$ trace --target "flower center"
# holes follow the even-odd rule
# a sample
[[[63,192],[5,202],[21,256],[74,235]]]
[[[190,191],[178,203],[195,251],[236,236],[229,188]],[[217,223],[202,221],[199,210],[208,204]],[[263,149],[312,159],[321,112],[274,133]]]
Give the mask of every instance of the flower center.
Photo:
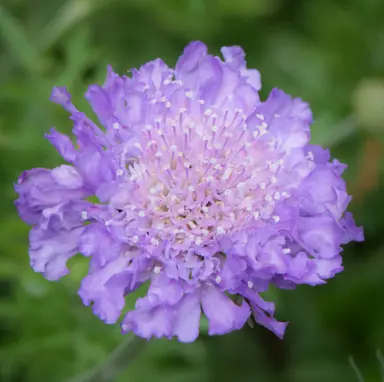
[[[249,226],[257,226],[262,220],[270,219],[278,220],[277,216],[272,216],[276,201],[280,199],[280,193],[276,190],[277,176],[282,164],[275,151],[270,149],[268,142],[261,138],[265,135],[268,126],[262,115],[258,116],[260,123],[254,134],[250,133],[245,122],[247,116],[239,109],[232,111],[217,107],[205,108],[202,100],[194,100],[187,91],[185,103],[174,112],[170,101],[162,98],[164,108],[155,119],[147,124],[140,139],[135,145],[140,151],[137,160],[128,167],[130,181],[134,183],[131,202],[126,208],[142,230],[150,234],[152,244],[156,246],[162,240],[171,240],[176,245],[185,249],[194,244],[199,245],[215,238]]]

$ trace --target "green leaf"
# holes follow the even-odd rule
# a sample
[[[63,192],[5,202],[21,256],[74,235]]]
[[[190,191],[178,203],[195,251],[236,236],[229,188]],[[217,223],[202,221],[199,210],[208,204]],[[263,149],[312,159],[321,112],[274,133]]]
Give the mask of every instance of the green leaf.
[[[381,372],[381,381],[384,382],[384,358],[380,350],[378,349],[376,353],[378,361],[379,361]]]
[[[311,133],[312,137],[311,142],[328,148],[333,147],[339,144],[356,133],[358,132],[358,126],[356,122],[353,117],[349,117],[339,122],[333,122],[330,117],[325,116],[316,120],[312,128]]]
[[[64,70],[58,79],[57,84],[65,86],[70,89],[72,85],[76,80],[81,72],[85,67],[93,59],[92,54],[90,54],[90,46],[89,42],[90,38],[90,32],[89,28],[85,25],[80,27],[70,36],[66,49],[67,60],[68,62],[64,69]]]
[[[356,376],[356,380],[359,382],[365,382],[363,377],[359,369],[352,356],[349,357],[349,362]]]
[[[39,55],[33,43],[29,41],[21,25],[0,5],[0,33],[9,50],[17,60],[22,67],[32,74],[36,74],[39,70]]]
[[[52,46],[68,31],[73,28],[73,26],[79,23],[89,16],[93,12],[100,8],[98,7],[106,3],[100,0],[74,0],[63,3],[65,4],[58,10],[56,15],[47,26],[43,29],[39,43],[39,47],[44,51]]]

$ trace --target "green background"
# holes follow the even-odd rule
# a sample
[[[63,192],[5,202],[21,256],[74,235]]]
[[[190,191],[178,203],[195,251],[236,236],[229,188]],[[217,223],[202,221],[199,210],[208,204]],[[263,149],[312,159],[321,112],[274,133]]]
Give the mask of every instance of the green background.
[[[71,127],[66,113],[48,100],[53,85],[67,86],[81,109],[89,110],[82,96],[90,84],[103,82],[108,63],[121,73],[159,56],[172,66],[185,45],[191,40],[202,39],[216,55],[222,45],[239,44],[246,50],[249,66],[259,68],[263,79],[263,97],[276,86],[311,103],[314,112],[313,141],[331,148],[333,155],[349,165],[346,175],[350,192],[354,197],[351,208],[358,223],[365,228],[366,242],[347,246],[344,257],[345,271],[321,287],[300,286],[296,291],[271,291],[272,298],[277,302],[277,318],[291,322],[283,342],[263,328],[249,328],[221,337],[208,337],[203,324],[201,338],[189,345],[163,340],[152,340],[117,381],[233,382],[237,381],[330,382],[359,381],[349,362],[352,356],[367,381],[382,381],[384,363],[379,362],[378,351],[384,348],[384,160],[384,0],[378,0],[204,0],[1,0],[0,11],[0,302],[0,380],[7,382],[48,382],[65,381],[102,362],[122,339],[118,326],[108,326],[98,320],[77,296],[77,288],[87,265],[78,257],[69,262],[73,273],[57,283],[50,283],[30,269],[27,251],[28,227],[18,218],[13,205],[13,183],[21,171],[33,167],[51,167],[60,163],[60,157],[42,136],[54,124],[60,131],[69,132]]]

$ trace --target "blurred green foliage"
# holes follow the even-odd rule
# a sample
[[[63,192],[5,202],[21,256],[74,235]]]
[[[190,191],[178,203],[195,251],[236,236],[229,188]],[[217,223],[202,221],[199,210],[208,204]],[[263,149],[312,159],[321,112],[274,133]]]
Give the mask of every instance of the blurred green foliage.
[[[377,349],[384,349],[384,198],[384,163],[383,158],[384,114],[384,0],[33,0],[2,0],[0,7],[0,165],[1,193],[0,252],[0,380],[6,382],[48,382],[65,381],[102,362],[122,339],[118,326],[108,326],[93,316],[89,308],[82,306],[76,292],[87,265],[79,256],[71,261],[72,274],[57,283],[50,283],[30,269],[27,252],[28,227],[19,220],[12,202],[15,197],[12,184],[23,169],[54,166],[60,162],[58,155],[42,136],[54,123],[60,131],[69,132],[71,127],[65,112],[47,100],[53,85],[68,86],[80,108],[89,110],[82,96],[89,84],[103,81],[107,63],[120,73],[160,56],[172,66],[185,44],[194,39],[204,40],[216,54],[223,45],[239,44],[246,50],[249,66],[259,68],[263,74],[264,95],[276,86],[311,103],[316,119],[313,129],[313,141],[331,148],[333,155],[350,165],[346,175],[350,190],[355,197],[352,206],[357,222],[365,226],[366,240],[363,244],[350,244],[345,251],[345,271],[323,287],[301,287],[294,291],[273,293],[278,305],[278,318],[291,321],[285,340],[281,341],[261,327],[250,328],[222,337],[208,337],[202,324],[203,334],[195,344],[185,345],[173,341],[153,340],[118,381],[217,382],[249,381],[342,382],[359,380],[348,360],[352,355],[367,382],[380,380],[380,366],[376,356]]]

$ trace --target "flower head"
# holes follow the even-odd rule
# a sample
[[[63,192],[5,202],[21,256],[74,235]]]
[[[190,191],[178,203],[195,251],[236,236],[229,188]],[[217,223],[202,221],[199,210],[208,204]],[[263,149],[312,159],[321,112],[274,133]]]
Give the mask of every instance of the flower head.
[[[243,49],[236,47],[223,47],[224,61],[207,53],[204,43],[194,42],[186,47],[174,70],[158,59],[144,65],[130,76],[119,76],[109,68],[104,86],[91,85],[85,95],[104,129],[99,127],[73,105],[65,88],[55,88],[50,98],[71,113],[76,148],[70,138],[53,129],[46,136],[68,163],[50,170],[37,168],[23,173],[15,187],[20,196],[16,202],[21,218],[33,226],[30,236],[30,255],[32,268],[50,280],[56,280],[67,273],[66,261],[78,252],[91,258],[89,272],[82,282],[79,294],[86,305],[92,304],[93,312],[107,323],[115,323],[120,317],[127,295],[149,281],[148,295],[137,300],[135,309],[127,313],[122,322],[122,329],[146,338],[176,336],[180,341],[191,342],[198,336],[201,311],[208,317],[209,334],[222,334],[241,328],[250,317],[282,338],[286,324],[273,319],[274,304],[263,300],[260,294],[273,284],[281,288],[292,288],[299,284],[319,285],[342,270],[341,245],[353,240],[362,240],[362,230],[355,227],[352,216],[345,211],[350,200],[341,176],[345,166],[330,158],[329,151],[309,144],[312,114],[307,104],[275,88],[264,103],[259,98],[260,76],[258,71],[246,68]],[[89,202],[90,196],[97,197],[98,203]]]

